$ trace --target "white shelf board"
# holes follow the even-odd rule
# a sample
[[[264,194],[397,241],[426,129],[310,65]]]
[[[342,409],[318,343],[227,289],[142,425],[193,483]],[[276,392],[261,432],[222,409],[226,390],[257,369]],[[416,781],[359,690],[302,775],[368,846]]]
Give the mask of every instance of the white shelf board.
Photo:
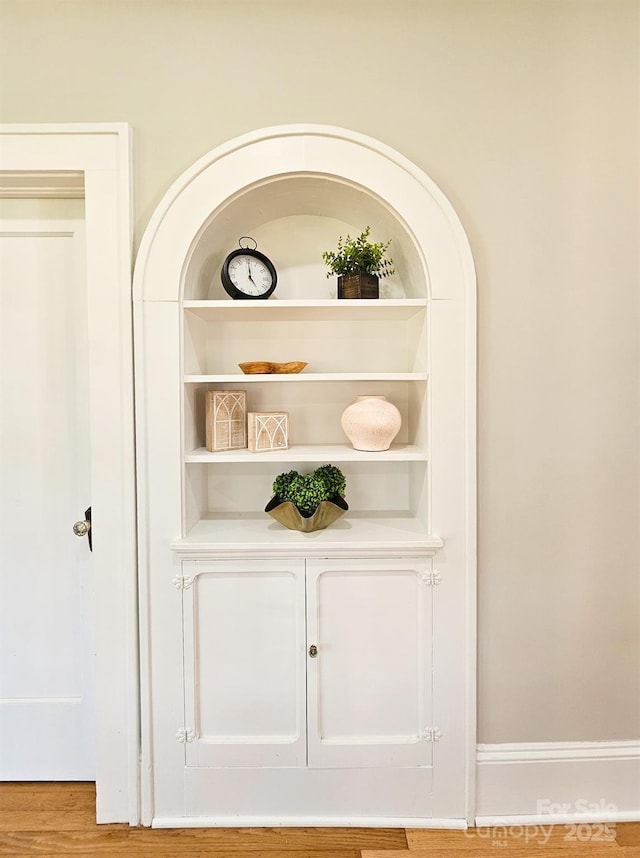
[[[349,511],[326,529],[309,533],[303,533],[287,529],[263,512],[244,513],[215,516],[198,521],[185,537],[173,541],[170,548],[181,556],[194,558],[212,552],[218,557],[225,551],[253,552],[268,555],[299,554],[306,557],[331,551],[346,557],[395,556],[422,554],[433,554],[443,547],[443,539],[426,533],[421,522],[407,514],[385,512],[364,514]]]
[[[185,454],[185,462],[206,464],[271,462],[350,462],[427,461],[427,454],[425,449],[416,445],[393,445],[389,450],[377,452],[359,451],[346,444],[336,444],[332,445],[295,445],[285,449],[255,453],[245,449],[216,452],[209,452],[203,446]]]
[[[182,305],[186,309],[241,309],[250,307],[289,308],[324,308],[333,307],[337,308],[392,307],[411,307],[416,308],[427,307],[427,298],[363,299],[305,299],[279,300],[275,297],[267,300],[233,300],[229,299],[211,300],[185,300]]]
[[[255,383],[267,383],[322,382],[366,382],[370,381],[379,382],[402,382],[406,381],[419,382],[428,382],[428,373],[422,372],[369,372],[347,373],[302,373],[289,374],[281,373],[265,374],[185,374],[184,379],[184,384],[209,383],[232,383],[236,384]]]
[[[263,320],[267,314],[271,320],[277,317],[288,318],[299,318],[308,313],[313,320],[329,320],[343,318],[346,314],[351,318],[363,320],[381,318],[407,319],[417,313],[425,310],[427,306],[427,298],[409,298],[405,299],[357,299],[281,300],[188,300],[183,302],[184,310],[195,314],[205,319],[233,318],[235,316],[244,320]]]

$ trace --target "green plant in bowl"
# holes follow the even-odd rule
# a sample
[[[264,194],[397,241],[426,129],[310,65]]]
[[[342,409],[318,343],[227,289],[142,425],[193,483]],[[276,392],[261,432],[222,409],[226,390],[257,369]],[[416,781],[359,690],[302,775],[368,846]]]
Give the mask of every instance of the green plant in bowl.
[[[265,511],[289,529],[307,532],[323,529],[338,518],[349,507],[343,497],[346,487],[346,479],[340,469],[332,465],[322,465],[310,474],[303,475],[293,470],[278,475],[273,482],[274,495],[267,505]]]

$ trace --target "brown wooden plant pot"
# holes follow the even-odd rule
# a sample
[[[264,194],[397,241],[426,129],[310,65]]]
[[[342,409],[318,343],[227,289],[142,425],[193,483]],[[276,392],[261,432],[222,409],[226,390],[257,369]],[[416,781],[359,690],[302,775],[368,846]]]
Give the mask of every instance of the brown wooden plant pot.
[[[338,299],[379,299],[379,279],[377,275],[362,273],[354,273],[338,276]]]
[[[331,501],[326,500],[321,502],[311,516],[307,517],[303,516],[293,502],[281,502],[278,497],[274,496],[265,507],[265,511],[281,524],[289,529],[305,532],[311,532],[324,529],[334,522],[348,509],[348,505],[344,498],[337,496]]]

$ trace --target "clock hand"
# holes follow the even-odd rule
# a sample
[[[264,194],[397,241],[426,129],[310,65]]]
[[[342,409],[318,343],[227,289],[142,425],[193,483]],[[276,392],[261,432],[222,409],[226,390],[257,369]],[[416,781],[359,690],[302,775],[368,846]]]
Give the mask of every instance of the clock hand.
[[[255,285],[252,277],[250,260],[248,259],[247,258],[247,263],[249,274],[248,272],[248,277],[251,282]]]

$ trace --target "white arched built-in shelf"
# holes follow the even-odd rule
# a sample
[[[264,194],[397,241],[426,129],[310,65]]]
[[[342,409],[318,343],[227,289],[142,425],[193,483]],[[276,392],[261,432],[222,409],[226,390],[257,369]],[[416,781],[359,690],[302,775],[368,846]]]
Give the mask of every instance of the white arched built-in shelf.
[[[297,824],[463,824],[472,814],[474,756],[475,440],[475,274],[466,235],[446,198],[420,169],[380,142],[342,129],[304,125],[265,129],[222,145],[194,165],[171,187],[144,233],[135,273],[143,664],[143,751],[150,780],[143,784],[145,819],[158,825]],[[308,470],[325,463],[337,464],[346,474],[349,512],[325,530],[307,534],[288,530],[263,513],[275,475],[286,470]],[[287,411],[290,423],[289,448],[256,454],[245,449],[209,453],[205,446],[205,397],[210,389],[245,389],[248,411]],[[368,224],[373,241],[390,241],[396,274],[381,283],[380,300],[339,300],[322,260],[322,251],[334,248],[340,235],[358,235]],[[353,450],[340,428],[340,413],[359,394],[383,394],[399,408],[403,426],[389,451],[369,453]],[[277,289],[268,301],[231,301],[221,286],[220,270],[225,257],[249,234],[279,271]],[[237,363],[251,360],[308,362],[301,375],[243,376]]]

